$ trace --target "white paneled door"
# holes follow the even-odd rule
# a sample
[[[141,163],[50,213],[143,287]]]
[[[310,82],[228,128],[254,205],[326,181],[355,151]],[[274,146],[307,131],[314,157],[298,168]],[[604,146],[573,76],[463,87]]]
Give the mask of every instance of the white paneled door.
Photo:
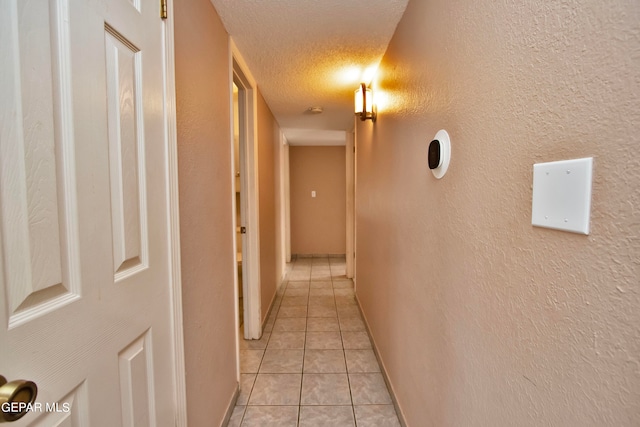
[[[0,372],[8,380],[33,380],[39,388],[36,404],[15,425],[46,426],[174,426],[176,416],[169,246],[166,115],[165,106],[164,24],[159,15],[160,0],[1,0],[0,33]]]

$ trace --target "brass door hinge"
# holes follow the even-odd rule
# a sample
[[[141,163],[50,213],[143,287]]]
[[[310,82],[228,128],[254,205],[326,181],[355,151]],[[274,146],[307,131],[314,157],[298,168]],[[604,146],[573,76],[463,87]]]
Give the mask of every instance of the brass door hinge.
[[[167,19],[168,15],[167,8],[167,0],[160,0],[160,16],[162,20]]]

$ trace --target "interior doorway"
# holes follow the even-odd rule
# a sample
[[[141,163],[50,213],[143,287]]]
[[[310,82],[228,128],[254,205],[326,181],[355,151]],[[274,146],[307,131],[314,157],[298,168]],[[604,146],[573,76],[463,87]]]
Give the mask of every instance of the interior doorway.
[[[238,320],[240,328],[244,328],[243,279],[243,236],[244,236],[242,223],[244,225],[243,206],[245,210],[247,208],[243,205],[242,196],[241,173],[240,146],[240,116],[238,98],[239,88],[233,81],[233,142],[234,144],[233,155],[235,190],[234,198],[235,202],[235,216],[236,232],[235,236],[236,250],[237,280],[237,292],[238,296],[237,305]]]
[[[242,325],[244,339],[259,339],[262,335],[261,312],[259,232],[259,208],[258,203],[256,114],[257,96],[255,81],[249,73],[237,50],[232,42],[233,59],[232,64],[232,81],[233,93],[232,100],[233,122],[233,136],[234,187],[233,191],[235,226],[235,257],[237,273],[238,299],[238,326]]]

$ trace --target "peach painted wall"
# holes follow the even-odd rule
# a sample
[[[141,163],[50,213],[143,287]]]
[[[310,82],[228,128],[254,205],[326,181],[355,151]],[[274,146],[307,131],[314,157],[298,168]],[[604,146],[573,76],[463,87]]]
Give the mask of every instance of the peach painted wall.
[[[188,421],[191,426],[220,426],[237,389],[234,284],[233,224],[231,171],[229,61],[228,36],[209,0],[193,0],[175,3],[175,51],[181,244],[184,328]]]
[[[296,254],[345,254],[346,246],[346,191],[345,146],[291,146],[289,150],[290,166],[290,199],[291,221],[291,253]],[[311,191],[316,191],[317,197],[311,198]]]
[[[638,126],[640,122],[640,2],[625,0],[498,2],[482,0],[411,0],[383,59],[374,83],[380,101],[378,122],[357,123],[357,294],[408,426],[640,426],[640,159]],[[531,227],[532,167],[534,163],[594,156],[594,169],[591,234],[587,236]],[[436,181],[427,166],[427,144],[441,127],[449,131],[452,141],[451,165],[445,178]]]
[[[276,204],[276,185],[275,158],[276,146],[278,142],[279,127],[263,97],[258,90],[257,105],[258,127],[258,158],[259,192],[260,256],[261,299],[263,322],[266,318],[271,302],[275,296],[281,273],[277,270],[276,247],[276,218],[275,214]]]

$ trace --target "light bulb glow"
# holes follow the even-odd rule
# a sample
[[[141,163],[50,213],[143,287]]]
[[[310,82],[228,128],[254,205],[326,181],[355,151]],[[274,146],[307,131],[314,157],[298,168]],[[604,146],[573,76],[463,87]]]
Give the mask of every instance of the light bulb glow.
[[[355,113],[358,114],[362,114],[363,110],[363,92],[362,85],[358,87],[358,88],[355,92]]]

